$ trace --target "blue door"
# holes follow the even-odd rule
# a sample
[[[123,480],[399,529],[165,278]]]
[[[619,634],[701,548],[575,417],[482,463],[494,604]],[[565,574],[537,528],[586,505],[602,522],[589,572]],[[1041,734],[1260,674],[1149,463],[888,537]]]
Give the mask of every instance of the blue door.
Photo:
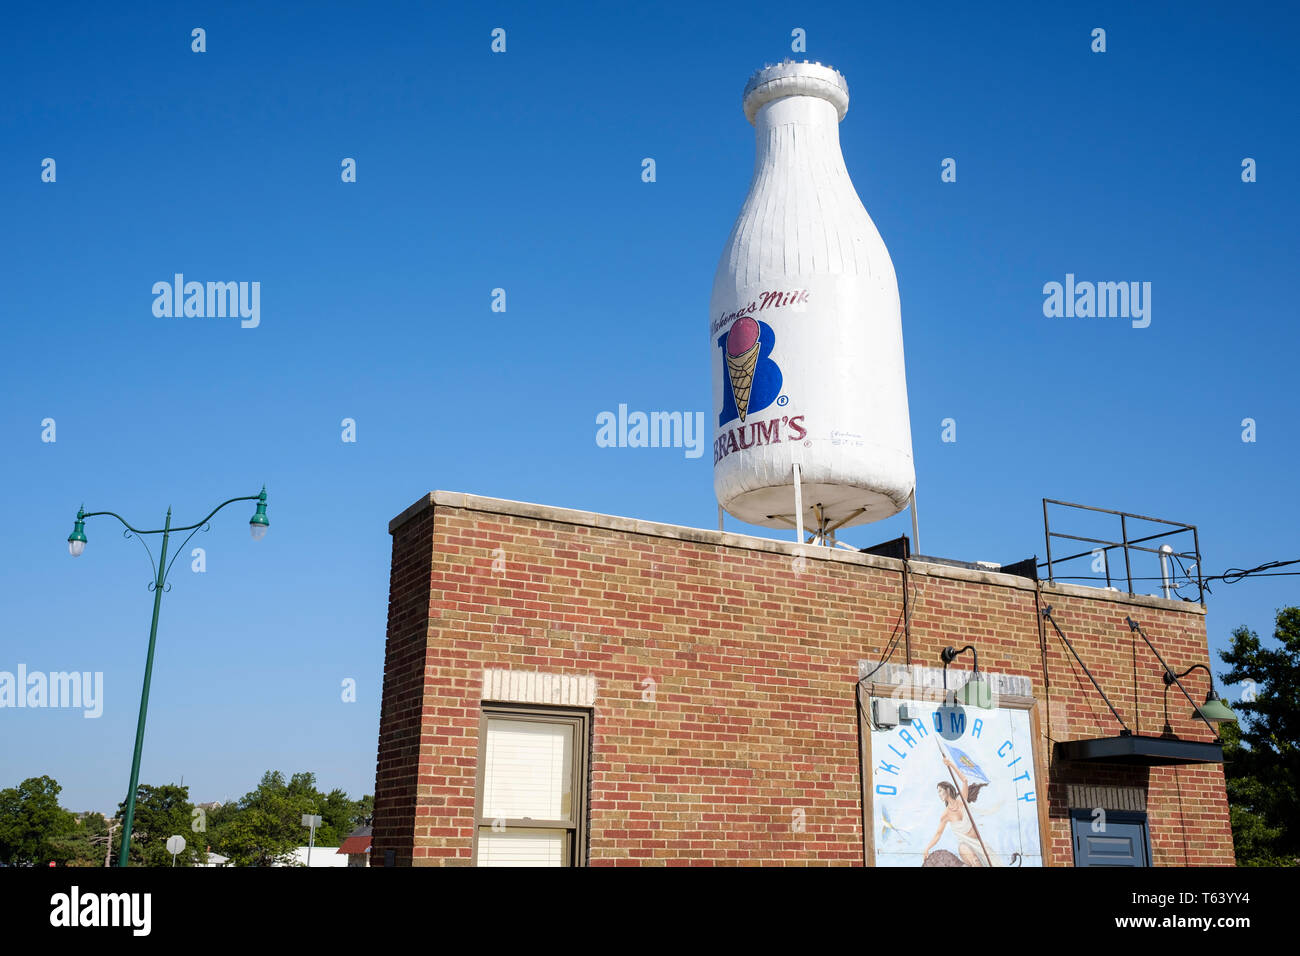
[[[1105,866],[1118,867],[1146,867],[1152,865],[1146,813],[1107,811],[1103,827],[1100,818],[1094,820],[1093,810],[1071,810],[1071,820],[1075,865],[1081,867]]]

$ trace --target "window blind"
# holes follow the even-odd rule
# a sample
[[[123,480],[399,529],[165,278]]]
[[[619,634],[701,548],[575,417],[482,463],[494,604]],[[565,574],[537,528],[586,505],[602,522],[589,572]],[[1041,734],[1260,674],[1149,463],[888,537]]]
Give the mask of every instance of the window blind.
[[[573,725],[493,718],[488,720],[484,774],[483,817],[489,819],[518,819],[529,818],[540,821],[557,821],[570,819],[572,803],[571,785],[573,750]],[[486,843],[503,846],[501,839],[505,834],[494,833]],[[540,845],[534,840],[530,845],[535,847]]]
[[[477,862],[479,866],[518,867],[568,867],[568,830],[534,830],[518,828],[495,832],[489,827],[480,828]]]

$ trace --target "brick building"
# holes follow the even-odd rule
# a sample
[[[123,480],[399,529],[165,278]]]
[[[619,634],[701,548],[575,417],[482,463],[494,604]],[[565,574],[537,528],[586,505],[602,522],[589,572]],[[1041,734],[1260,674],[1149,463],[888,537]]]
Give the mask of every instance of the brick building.
[[[392,570],[375,795],[372,865],[463,865],[532,862],[577,865],[920,865],[1233,864],[1220,748],[1128,619],[1134,619],[1175,671],[1209,661],[1203,605],[1079,586],[914,557],[909,560],[445,492],[433,492],[392,520]],[[994,709],[962,705],[942,688],[964,689],[974,654],[959,655],[944,671],[943,648],[973,647]],[[1204,695],[1206,681],[1187,678],[1188,689]]]

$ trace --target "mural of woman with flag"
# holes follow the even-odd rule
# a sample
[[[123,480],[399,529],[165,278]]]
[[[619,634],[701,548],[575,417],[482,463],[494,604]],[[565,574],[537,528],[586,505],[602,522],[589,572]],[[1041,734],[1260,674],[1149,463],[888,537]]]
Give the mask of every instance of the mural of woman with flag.
[[[1022,705],[967,711],[933,699],[908,698],[909,721],[869,727],[870,777],[864,773],[863,799],[870,802],[872,827],[867,845],[876,866],[937,867],[965,868],[1042,866],[1040,805],[1037,800],[1034,758],[1035,733],[1031,709]]]
[[[971,806],[975,803],[980,791],[991,782],[975,761],[963,751],[950,746],[947,754],[936,739],[944,765],[948,770],[951,781],[941,781],[935,786],[945,808],[940,817],[938,829],[924,851],[922,866],[950,866],[995,867],[1004,865],[999,856],[987,846],[971,811]],[[932,851],[949,827],[958,843],[958,856],[946,850]],[[1020,858],[1020,853],[1013,853],[1011,860],[1013,864]]]

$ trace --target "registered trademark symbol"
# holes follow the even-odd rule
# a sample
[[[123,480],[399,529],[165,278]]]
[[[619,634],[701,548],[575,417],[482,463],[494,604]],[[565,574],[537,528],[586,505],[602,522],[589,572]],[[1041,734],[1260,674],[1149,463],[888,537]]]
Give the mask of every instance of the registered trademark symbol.
[[[806,439],[803,443],[805,447],[811,447],[811,441]]]
[[[785,395],[781,395],[777,400],[778,406],[784,406],[788,404],[789,398]]]

